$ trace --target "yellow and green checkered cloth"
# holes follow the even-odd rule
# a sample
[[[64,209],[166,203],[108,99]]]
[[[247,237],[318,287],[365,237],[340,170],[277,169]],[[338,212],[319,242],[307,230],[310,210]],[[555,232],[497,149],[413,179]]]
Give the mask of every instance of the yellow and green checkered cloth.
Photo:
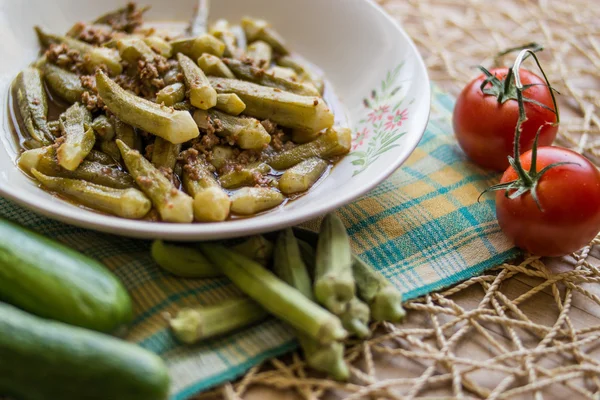
[[[467,161],[454,140],[450,122],[452,98],[435,91],[431,119],[424,137],[412,156],[394,175],[367,195],[338,211],[350,233],[354,251],[394,283],[408,299],[451,285],[475,275],[517,254],[501,232],[495,218],[493,196],[485,197],[478,204],[477,197],[498,176],[483,172]],[[134,301],[135,315],[127,339],[162,356],[170,368],[172,379],[172,399],[185,399],[197,392],[235,378],[260,361],[289,351],[296,347],[290,328],[273,319],[234,334],[193,347],[182,346],[175,342],[167,328],[164,316],[186,306],[214,304],[241,293],[226,279],[194,280],[179,279],[162,273],[149,255],[149,242],[99,233],[70,226],[38,216],[0,198],[0,215],[62,242],[106,264],[124,282]]]

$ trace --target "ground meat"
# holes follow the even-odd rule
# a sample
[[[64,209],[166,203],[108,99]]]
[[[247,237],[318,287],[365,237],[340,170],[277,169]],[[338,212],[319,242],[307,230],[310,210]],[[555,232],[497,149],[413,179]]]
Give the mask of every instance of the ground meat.
[[[181,152],[178,157],[177,160],[182,163],[186,165],[191,164],[197,160],[199,155],[199,151],[194,148],[190,148],[186,150]],[[185,171],[185,167],[184,165],[184,169]]]
[[[124,31],[131,34],[137,28],[141,26],[143,22],[143,13],[149,8],[145,7],[138,9],[136,4],[133,2],[129,2],[126,7],[106,15],[97,22],[109,25],[115,30],[120,31]]]
[[[82,103],[86,106],[87,109],[93,112],[104,109],[105,105],[101,98],[98,94],[95,77],[94,75],[83,75],[79,77],[84,89],[81,99]]]
[[[283,143],[284,132],[280,130],[272,134],[271,146],[277,151],[279,151],[283,150],[284,141]]]
[[[153,182],[151,181],[153,180],[146,176],[139,176],[135,179],[136,181],[136,183],[141,187],[145,187],[147,188],[151,186]]]
[[[106,26],[100,25],[88,24],[81,22],[79,22],[73,26],[69,32],[69,36],[74,37],[74,38],[91,44],[100,46],[112,40],[119,35]]]
[[[262,125],[269,134],[272,135],[276,132],[277,126],[277,124],[272,121],[268,119],[261,121],[261,123]]]
[[[255,150],[244,150],[239,153],[235,159],[238,163],[245,165],[249,164],[250,163],[258,161],[260,158],[260,152]]]
[[[163,167],[159,167],[159,170],[163,176],[164,176],[172,182],[174,181],[174,177],[173,170],[170,168]]]
[[[81,73],[84,71],[84,59],[78,51],[69,49],[68,45],[62,44],[50,44],[45,54],[48,61],[72,72]]]
[[[147,145],[144,150],[145,150],[144,154],[145,158],[149,159],[150,161],[152,158],[153,150],[154,146],[153,142],[152,144]]]
[[[213,148],[221,143],[221,139],[217,136],[210,130],[204,133],[193,142],[192,147],[194,149],[200,153],[207,155]]]
[[[129,74],[120,74],[115,80],[121,87],[147,99],[152,99],[156,96],[156,92],[164,87],[165,83],[159,70],[168,70],[167,61],[162,57],[157,55],[153,61],[139,60],[135,66],[128,66],[130,70]]]

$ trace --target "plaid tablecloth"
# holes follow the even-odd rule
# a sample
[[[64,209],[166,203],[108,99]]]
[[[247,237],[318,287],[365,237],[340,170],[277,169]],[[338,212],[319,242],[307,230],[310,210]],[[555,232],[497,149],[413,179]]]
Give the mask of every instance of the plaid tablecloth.
[[[354,251],[390,279],[409,299],[459,282],[516,255],[516,251],[502,234],[495,218],[493,197],[484,196],[479,204],[476,197],[498,177],[480,170],[467,161],[454,140],[450,122],[452,98],[434,89],[433,107],[429,126],[419,146],[407,162],[386,181],[364,197],[338,211],[349,231]],[[124,282],[134,301],[135,317],[126,339],[162,356],[172,372],[172,399],[184,399],[199,391],[235,378],[260,361],[292,350],[296,345],[289,327],[273,319],[223,338],[213,340],[201,345],[189,347],[177,344],[168,331],[164,316],[183,306],[218,303],[226,298],[239,295],[238,290],[225,278],[205,280],[183,280],[164,274],[150,258],[149,242],[108,235],[73,227],[38,216],[7,201],[0,199],[0,215],[62,242],[106,264]],[[305,226],[316,228],[316,221]]]

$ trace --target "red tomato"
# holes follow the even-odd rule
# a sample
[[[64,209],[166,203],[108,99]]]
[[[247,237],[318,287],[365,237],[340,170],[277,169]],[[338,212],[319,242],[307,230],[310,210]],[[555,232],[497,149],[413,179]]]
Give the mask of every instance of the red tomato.
[[[483,74],[467,84],[457,99],[453,116],[453,125],[455,134],[461,147],[470,159],[481,167],[503,171],[509,166],[507,157],[513,154],[513,145],[515,130],[519,115],[518,104],[515,95],[503,103],[499,103],[497,96],[482,93],[480,86],[487,77]],[[542,78],[527,70],[521,68],[520,75],[523,85],[537,84],[522,91],[524,98],[535,100],[550,108],[549,110],[529,102],[525,102],[525,112],[527,116],[527,121],[523,123],[520,144],[521,153],[531,149],[536,133],[540,126],[548,122],[556,123],[556,115],[550,110],[554,110],[550,91]],[[555,139],[558,129],[557,125],[547,125],[540,131],[539,146],[550,146]],[[503,82],[508,70],[507,68],[497,68],[489,71]],[[492,89],[494,85],[488,83],[485,88]]]
[[[533,254],[541,256],[561,256],[577,251],[593,240],[600,230],[600,173],[596,167],[584,157],[574,151],[557,147],[540,147],[538,150],[536,171],[542,170],[545,166],[559,162],[571,162],[576,164],[566,164],[551,168],[540,177],[537,187],[537,194],[542,210],[540,210],[529,191],[513,200],[505,196],[506,190],[499,190],[496,195],[496,208],[497,218],[502,229],[514,242],[517,246]],[[514,181],[517,177],[515,170],[511,167],[506,170],[500,182],[502,183]],[[531,165],[532,152],[529,151],[521,155],[520,159],[524,169],[528,171]]]

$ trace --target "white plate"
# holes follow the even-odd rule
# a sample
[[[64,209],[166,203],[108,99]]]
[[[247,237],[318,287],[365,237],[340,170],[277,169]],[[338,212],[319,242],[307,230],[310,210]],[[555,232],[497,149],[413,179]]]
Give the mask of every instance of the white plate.
[[[268,19],[287,41],[292,49],[323,69],[347,111],[350,124],[355,131],[353,152],[342,160],[329,175],[306,195],[282,207],[255,217],[216,223],[174,224],[127,220],[96,213],[76,207],[45,192],[15,167],[17,151],[9,128],[7,100],[10,83],[20,70],[36,59],[39,47],[33,30],[35,24],[54,32],[64,32],[76,21],[89,20],[100,14],[123,5],[125,0],[92,0],[0,0],[0,36],[3,40],[0,56],[0,101],[1,105],[0,194],[40,214],[78,226],[139,238],[163,238],[182,240],[204,240],[239,236],[274,230],[300,223],[331,211],[363,195],[385,179],[405,161],[417,145],[426,126],[430,107],[430,83],[422,60],[416,48],[405,32],[371,0],[214,0],[211,5],[211,20],[220,17],[236,20],[245,15]],[[146,19],[150,21],[189,21],[196,0],[140,0],[140,4],[153,5]]]

